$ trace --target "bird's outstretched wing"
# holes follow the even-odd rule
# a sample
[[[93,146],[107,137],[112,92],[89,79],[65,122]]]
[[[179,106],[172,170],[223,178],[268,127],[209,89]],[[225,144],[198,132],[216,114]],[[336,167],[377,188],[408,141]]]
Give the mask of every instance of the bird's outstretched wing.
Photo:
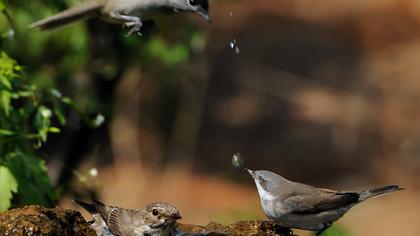
[[[110,206],[104,204],[98,201],[94,200],[93,201],[94,203],[96,208],[103,219],[106,223],[109,229],[112,233],[113,235],[118,236],[122,235],[122,232],[120,227],[121,225],[120,219],[121,219],[120,215],[122,214],[123,209],[118,207]]]
[[[346,207],[359,201],[359,194],[355,192],[339,192],[331,190],[319,189],[320,190],[309,194],[300,194],[292,195],[288,197],[284,200],[284,205],[287,206],[287,210],[295,214],[314,214],[329,210]]]

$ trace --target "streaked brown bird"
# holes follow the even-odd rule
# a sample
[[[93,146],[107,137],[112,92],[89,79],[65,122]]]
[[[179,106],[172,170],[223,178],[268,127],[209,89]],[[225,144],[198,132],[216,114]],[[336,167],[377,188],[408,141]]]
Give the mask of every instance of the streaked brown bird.
[[[153,203],[146,205],[142,210],[126,209],[119,207],[106,205],[93,199],[93,203],[88,203],[78,200],[73,200],[92,215],[93,219],[91,223],[92,228],[96,231],[98,236],[174,236],[176,231],[174,226],[177,220],[182,218],[179,212],[172,204],[164,202]]]

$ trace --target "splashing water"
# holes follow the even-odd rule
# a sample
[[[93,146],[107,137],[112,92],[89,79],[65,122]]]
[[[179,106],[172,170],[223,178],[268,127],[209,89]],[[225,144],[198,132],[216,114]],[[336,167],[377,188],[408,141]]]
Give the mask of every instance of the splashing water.
[[[232,158],[232,164],[233,166],[238,168],[242,167],[244,163],[244,159],[240,153],[235,153]]]
[[[236,39],[237,38],[233,38],[231,41],[230,39],[229,46],[232,50],[233,49],[236,54],[239,54],[240,53],[240,49],[238,45],[238,43]],[[229,16],[232,17],[233,17],[233,11],[229,11]]]
[[[229,45],[232,50],[233,48],[235,52],[237,54],[241,53],[240,52],[240,48],[239,48],[237,40],[235,38],[233,39],[229,42]]]

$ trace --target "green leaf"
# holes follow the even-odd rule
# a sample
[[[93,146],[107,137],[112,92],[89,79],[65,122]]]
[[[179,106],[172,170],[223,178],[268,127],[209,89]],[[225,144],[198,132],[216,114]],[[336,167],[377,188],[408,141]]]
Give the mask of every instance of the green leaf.
[[[62,101],[64,104],[71,105],[73,104],[73,102],[70,98],[66,97],[65,97],[61,99],[63,100]]]
[[[55,127],[49,127],[48,131],[51,133],[60,133],[61,131],[59,128]]]
[[[9,91],[4,90],[0,90],[0,108],[3,110],[7,117],[8,115],[9,117],[10,109],[10,103],[12,95]]]
[[[5,5],[3,0],[0,0],[0,11],[3,11],[5,9]]]
[[[57,102],[54,102],[54,113],[55,115],[58,119],[60,123],[60,124],[64,126],[66,123],[66,117],[61,103]]]
[[[11,172],[8,168],[4,166],[0,166],[0,187],[1,185],[0,192],[0,211],[3,211],[8,209],[11,205],[11,200],[13,196],[13,193],[17,193],[18,188],[18,184],[15,178]]]
[[[17,134],[14,132],[9,130],[1,129],[0,130],[0,136],[11,136]]]
[[[51,89],[50,91],[53,96],[57,98],[62,98],[62,96],[61,92],[56,89]]]
[[[10,90],[11,88],[12,90],[12,85],[10,81],[4,76],[2,75],[0,75],[0,83],[6,88]]]
[[[48,206],[50,205],[54,199],[54,192],[53,192],[45,163],[42,159],[32,154],[27,153],[23,153],[20,151],[16,151],[9,154],[5,159],[5,163],[9,168],[15,177],[18,184],[19,200],[18,205],[38,204]]]
[[[12,59],[4,52],[0,51],[0,74],[9,80],[11,80],[18,77],[18,71],[19,73],[22,69],[21,67],[17,65],[16,61]]]
[[[34,96],[34,92],[32,91],[20,91],[17,93],[18,97],[29,97]]]

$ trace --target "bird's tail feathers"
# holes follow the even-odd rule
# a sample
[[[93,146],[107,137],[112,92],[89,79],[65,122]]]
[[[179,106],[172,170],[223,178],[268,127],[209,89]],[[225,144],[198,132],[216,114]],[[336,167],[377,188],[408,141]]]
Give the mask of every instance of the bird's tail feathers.
[[[367,199],[391,193],[397,191],[404,190],[404,188],[402,188],[397,185],[390,185],[388,186],[382,187],[373,189],[368,191],[363,191],[365,192],[360,193],[360,196],[359,201],[363,201]]]
[[[91,214],[97,214],[98,212],[98,211],[95,205],[91,203],[87,203],[77,199],[72,200],[79,205]]]
[[[89,18],[97,14],[102,7],[103,6],[95,1],[86,1],[52,16],[46,18],[42,20],[32,23],[29,27],[43,30],[47,30],[54,29],[59,27],[64,26],[73,22],[84,19]]]

